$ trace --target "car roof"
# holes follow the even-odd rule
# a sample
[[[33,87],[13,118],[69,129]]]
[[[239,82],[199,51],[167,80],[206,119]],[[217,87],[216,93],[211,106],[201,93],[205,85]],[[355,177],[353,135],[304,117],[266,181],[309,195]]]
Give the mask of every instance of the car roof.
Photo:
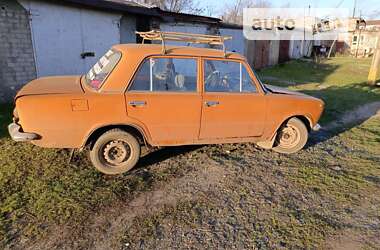
[[[185,46],[170,46],[165,46],[166,50],[166,55],[179,55],[184,56],[211,57],[224,58],[245,60],[245,57],[235,52],[227,52],[225,57],[223,50],[218,49],[204,48]],[[133,54],[136,56],[143,56],[145,57],[155,55],[163,55],[162,50],[162,44],[120,44],[112,47],[124,54]]]

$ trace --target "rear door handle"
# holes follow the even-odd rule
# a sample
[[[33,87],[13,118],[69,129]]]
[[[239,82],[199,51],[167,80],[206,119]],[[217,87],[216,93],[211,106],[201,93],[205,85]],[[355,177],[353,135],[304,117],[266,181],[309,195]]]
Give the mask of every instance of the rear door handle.
[[[134,107],[138,107],[145,106],[146,104],[146,102],[144,101],[130,101],[128,104]]]
[[[214,107],[218,105],[219,105],[219,101],[206,101],[205,103],[207,107]]]

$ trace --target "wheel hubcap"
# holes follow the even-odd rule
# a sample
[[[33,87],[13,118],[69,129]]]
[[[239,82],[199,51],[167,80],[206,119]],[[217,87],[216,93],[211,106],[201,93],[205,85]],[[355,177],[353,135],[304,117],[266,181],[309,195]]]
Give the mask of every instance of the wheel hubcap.
[[[284,127],[283,127],[279,133],[278,140],[279,145],[284,148],[292,148],[297,145],[300,141],[300,132],[298,128],[292,125],[289,125],[289,124]]]
[[[118,165],[124,162],[130,158],[131,152],[130,148],[128,144],[122,141],[116,140],[114,140],[105,145],[103,152],[104,160],[108,163],[112,165]]]

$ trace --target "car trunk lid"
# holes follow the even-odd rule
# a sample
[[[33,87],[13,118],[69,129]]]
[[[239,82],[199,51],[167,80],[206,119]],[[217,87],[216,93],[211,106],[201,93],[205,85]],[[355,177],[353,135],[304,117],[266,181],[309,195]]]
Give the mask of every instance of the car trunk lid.
[[[55,94],[83,93],[84,92],[81,86],[80,79],[81,81],[81,76],[59,76],[55,77],[45,77],[36,79],[32,81],[27,84],[17,93],[16,98],[23,96],[32,95]]]

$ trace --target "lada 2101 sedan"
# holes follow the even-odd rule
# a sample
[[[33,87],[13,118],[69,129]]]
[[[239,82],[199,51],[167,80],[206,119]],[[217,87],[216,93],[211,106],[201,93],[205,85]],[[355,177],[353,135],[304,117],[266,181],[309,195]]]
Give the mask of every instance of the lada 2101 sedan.
[[[29,141],[38,146],[52,148],[80,148],[89,147],[91,161],[98,170],[106,174],[117,174],[125,172],[134,167],[139,159],[141,146],[172,146],[179,145],[253,142],[264,148],[269,148],[282,153],[293,153],[303,149],[308,139],[308,132],[319,128],[318,122],[324,107],[323,101],[300,93],[263,85],[249,66],[245,58],[237,53],[226,53],[217,49],[174,46],[166,46],[164,53],[161,44],[127,44],[113,46],[85,76],[72,76],[47,77],[34,80],[23,87],[16,96],[13,122],[8,127],[11,137],[16,141]]]

